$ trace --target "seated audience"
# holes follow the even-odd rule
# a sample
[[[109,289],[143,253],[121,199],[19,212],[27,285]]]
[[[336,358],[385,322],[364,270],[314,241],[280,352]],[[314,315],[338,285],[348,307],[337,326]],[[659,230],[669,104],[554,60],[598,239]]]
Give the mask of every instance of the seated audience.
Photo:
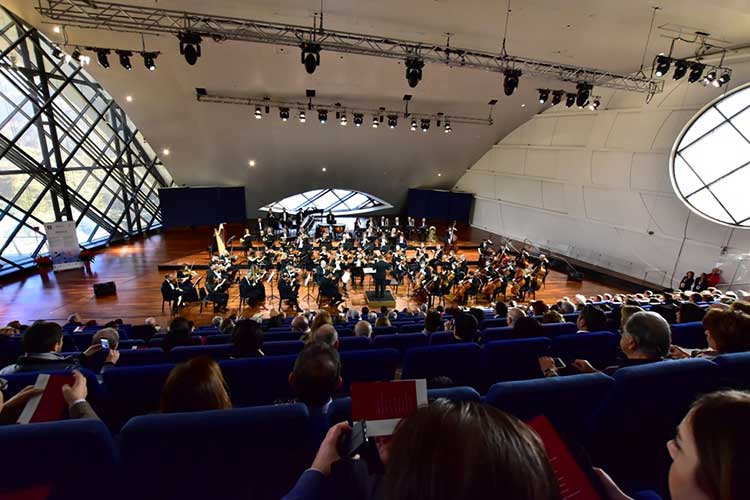
[[[230,318],[227,318],[223,319],[219,328],[219,331],[223,334],[232,334],[233,330],[235,326],[235,322]]]
[[[392,326],[390,321],[387,317],[383,316],[377,318],[374,325],[376,328],[379,327],[388,327]]]
[[[320,310],[315,316],[312,322],[310,329],[313,334],[320,326],[324,324],[328,324],[333,325],[333,321],[331,316],[329,312],[325,310]]]
[[[508,310],[507,317],[507,322],[508,326],[513,326],[517,320],[526,316],[525,312],[521,309],[517,307],[513,307]]]
[[[392,438],[376,438],[378,454],[385,465],[385,475],[382,480],[382,497],[388,500],[469,500],[492,499],[559,500],[558,483],[540,438],[518,419],[492,407],[475,402],[453,401],[438,399],[400,422]],[[334,464],[340,460],[338,444],[342,436],[350,432],[349,424],[343,421],[329,430],[310,468],[303,473],[293,490],[285,496],[283,500],[295,500],[319,498]]]
[[[478,329],[481,329],[482,327],[483,322],[485,318],[484,311],[481,309],[477,307],[473,307],[469,309],[468,313],[475,317],[477,321]]]
[[[565,320],[561,313],[555,310],[550,309],[543,313],[541,323],[544,324],[565,323]]]
[[[219,330],[223,321],[223,317],[217,315],[212,318],[212,320],[211,324],[215,329]]]
[[[74,330],[80,328],[83,324],[81,319],[78,313],[71,313],[67,319],[67,323],[63,327],[63,329],[68,330]]]
[[[314,332],[313,337],[313,342],[318,343],[324,343],[337,350],[338,350],[339,346],[338,334],[335,328],[331,325],[324,324]]]
[[[675,438],[666,444],[672,461],[668,479],[669,491],[672,500],[737,500],[750,498],[750,462],[747,457],[750,446],[750,432],[747,423],[750,419],[750,393],[736,391],[721,391],[702,396],[693,405],[678,427]],[[605,491],[605,500],[631,500],[602,469],[594,469]]]
[[[622,332],[625,324],[633,314],[644,311],[643,307],[631,305],[623,305],[620,309],[620,332]]]
[[[164,338],[162,345],[162,347],[165,352],[169,352],[172,348],[180,346],[189,346],[196,345],[196,341],[192,336],[192,325],[186,318],[177,316],[170,323],[169,329]]]
[[[618,365],[610,366],[601,371],[606,374],[611,375],[620,368],[655,362],[663,360],[669,354],[671,339],[671,330],[665,319],[656,313],[643,311],[633,314],[624,326],[620,340],[620,347],[625,358],[618,361]],[[577,359],[573,362],[570,370],[566,370],[563,374],[586,373],[592,373],[598,371],[589,361]],[[547,377],[560,375],[552,357],[541,357],[539,361],[541,370]]]
[[[573,304],[568,297],[564,297],[561,301],[558,302],[558,305],[562,314],[570,314],[575,312],[577,307]]]
[[[228,389],[218,364],[211,358],[201,356],[176,365],[171,371],[163,387],[161,396],[160,409],[162,413],[170,413],[228,409],[232,407]]]
[[[117,350],[119,345],[120,338],[119,334],[117,330],[113,328],[104,328],[95,333],[92,339],[92,345],[101,345],[101,340],[105,338],[108,342],[110,350]]]
[[[692,302],[682,302],[679,307],[676,317],[676,323],[682,323],[701,322],[706,312],[704,309]]]
[[[372,335],[372,325],[367,321],[361,320],[356,323],[354,328],[354,332],[355,336],[359,337],[363,337],[370,338]]]
[[[342,383],[341,374],[341,364],[338,352],[328,344],[320,343],[313,343],[306,346],[298,355],[294,365],[294,370],[289,376],[289,381],[297,401],[305,404],[311,414],[318,415],[326,414],[334,394],[340,387]]]
[[[583,333],[601,331],[607,330],[606,314],[602,310],[590,304],[586,304],[581,310],[577,320],[578,333]]]
[[[478,323],[474,315],[466,313],[460,313],[452,320],[453,326],[453,342],[464,343],[474,342],[477,336]]]
[[[232,333],[232,358],[243,358],[262,357],[266,355],[262,352],[263,341],[263,331],[261,326],[257,323],[251,320],[241,320],[236,323]]]
[[[16,363],[5,367],[0,371],[0,375],[6,375],[15,373],[28,372],[77,369],[86,365],[90,358],[102,349],[101,344],[93,345],[81,354],[68,356],[60,354],[63,344],[63,334],[62,329],[58,323],[40,321],[35,323],[24,332],[23,339],[23,346],[25,354],[18,359]],[[110,348],[101,371],[105,371],[115,365],[119,359],[119,350]]]
[[[299,339],[306,343],[310,340],[311,330],[307,319],[304,315],[300,315],[295,317],[292,321],[290,325],[292,332],[299,335]]]
[[[545,336],[543,327],[535,318],[529,317],[522,317],[515,321],[513,327],[513,332],[507,337],[510,338],[519,339],[526,338],[543,337]]]
[[[681,279],[678,289],[684,292],[689,291],[693,289],[693,285],[695,281],[695,275],[694,271],[687,271],[686,275]]]
[[[354,309],[349,309],[347,312],[346,317],[348,321],[359,321],[360,317],[360,312]]]
[[[709,308],[702,321],[709,349],[688,350],[678,346],[671,346],[669,356],[677,359],[689,357],[697,357],[712,358],[722,354],[750,351],[750,315],[738,310]]]
[[[541,316],[549,310],[549,306],[548,306],[541,300],[536,300],[531,303],[531,308],[533,312],[534,316]]]
[[[284,326],[284,315],[282,311],[273,310],[275,311],[272,311],[267,324],[267,328],[276,328]],[[329,317],[330,320],[330,314]]]
[[[507,315],[508,311],[508,307],[504,302],[500,301],[499,301],[497,302],[496,302],[494,307],[495,315],[496,318],[505,318]]]
[[[738,310],[747,314],[750,314],[750,302],[737,300],[731,306],[732,311],[733,310]],[[697,321],[702,321],[702,316],[701,318],[701,319]]]

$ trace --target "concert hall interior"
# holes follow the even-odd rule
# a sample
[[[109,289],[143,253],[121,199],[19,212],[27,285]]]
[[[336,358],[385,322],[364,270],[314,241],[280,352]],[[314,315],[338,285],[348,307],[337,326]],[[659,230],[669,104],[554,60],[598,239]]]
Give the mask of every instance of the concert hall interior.
[[[300,499],[329,497],[381,499],[569,498],[569,480],[593,499],[750,499],[739,479],[728,497],[708,475],[748,472],[747,429],[721,438],[722,453],[713,453],[700,412],[727,415],[750,402],[750,322],[750,10],[747,1],[701,0],[427,0],[366,2],[362,0],[119,0],[3,0],[0,14],[0,448],[16,458],[0,476],[0,498],[93,498],[125,477],[139,477],[113,496]],[[408,382],[409,414],[390,413],[401,382]],[[46,483],[22,468],[42,457],[52,474]],[[40,416],[44,407],[60,403],[54,419]],[[664,446],[679,425],[679,448]],[[68,461],[59,460],[58,448],[76,448]],[[703,464],[698,472],[677,470],[686,463]],[[423,440],[423,427],[446,439]],[[463,466],[495,479],[462,474]]]

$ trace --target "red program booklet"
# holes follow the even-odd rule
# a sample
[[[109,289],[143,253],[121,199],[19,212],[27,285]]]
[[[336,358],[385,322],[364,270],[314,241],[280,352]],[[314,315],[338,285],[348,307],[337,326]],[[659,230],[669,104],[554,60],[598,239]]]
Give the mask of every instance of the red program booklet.
[[[421,406],[427,404],[426,382],[423,378],[419,380],[408,380],[381,382],[353,383],[351,388],[352,414],[353,421],[366,421],[368,434],[373,437],[391,435],[400,419],[412,415]]]
[[[74,383],[74,376],[65,374],[54,375],[44,374],[39,374],[34,387],[43,390],[44,392],[28,400],[17,422],[21,424],[44,422],[60,420],[65,416],[67,405],[62,394],[62,386],[66,384],[71,385]]]
[[[562,500],[601,500],[600,496],[594,488],[589,479],[574,458],[548,419],[543,415],[526,422],[540,437],[544,445],[558,481]]]

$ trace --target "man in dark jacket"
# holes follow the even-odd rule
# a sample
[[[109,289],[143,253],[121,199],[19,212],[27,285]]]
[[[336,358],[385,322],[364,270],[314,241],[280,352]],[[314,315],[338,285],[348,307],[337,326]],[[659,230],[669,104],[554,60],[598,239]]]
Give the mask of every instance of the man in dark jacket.
[[[384,297],[385,292],[385,288],[387,277],[387,271],[392,267],[379,256],[373,266],[375,270],[374,278],[375,284],[375,296],[379,298]]]

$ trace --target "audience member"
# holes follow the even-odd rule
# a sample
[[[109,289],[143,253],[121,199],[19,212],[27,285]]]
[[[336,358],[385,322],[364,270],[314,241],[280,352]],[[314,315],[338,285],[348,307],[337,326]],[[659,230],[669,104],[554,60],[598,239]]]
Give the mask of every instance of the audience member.
[[[223,317],[217,315],[212,318],[212,323],[211,321],[212,326],[218,330],[221,328],[221,325],[223,321]]]
[[[560,312],[563,314],[570,314],[575,312],[577,307],[573,304],[568,297],[564,297],[558,304],[560,308]]]
[[[306,346],[297,357],[293,371],[289,376],[289,381],[297,401],[305,404],[312,415],[326,415],[333,396],[342,384],[341,373],[341,364],[338,352],[328,344],[320,343],[313,343]]]
[[[178,316],[173,319],[169,325],[169,329],[164,338],[162,345],[162,347],[165,352],[169,352],[172,348],[179,346],[188,346],[195,345],[196,341],[192,337],[192,329],[191,324],[186,318]]]
[[[687,271],[686,275],[681,279],[678,289],[684,292],[689,291],[693,289],[693,285],[695,281],[695,273],[692,271]]]
[[[484,311],[481,309],[477,307],[473,307],[469,309],[468,314],[470,314],[476,318],[478,327],[476,328],[481,329],[485,318]]]
[[[86,364],[93,355],[102,350],[101,344],[93,345],[88,348],[80,355],[71,355],[67,356],[60,354],[63,343],[63,331],[58,323],[40,321],[35,323],[24,332],[23,339],[24,355],[19,358],[16,363],[5,367],[0,371],[0,375],[7,375],[12,373],[78,369]],[[119,359],[119,350],[110,348],[101,371],[105,371],[115,365]]]
[[[679,307],[676,317],[676,323],[682,323],[701,322],[706,312],[706,310],[692,302],[682,302]]]
[[[256,322],[249,320],[239,320],[234,327],[232,334],[232,358],[243,358],[262,357],[266,355],[262,352],[263,341],[263,331],[261,326]]]
[[[117,350],[119,346],[120,337],[118,331],[113,328],[103,328],[94,334],[92,338],[92,345],[100,345],[102,339],[106,339],[108,342],[110,351],[112,349]]]
[[[578,333],[583,333],[601,331],[607,330],[606,315],[602,310],[591,304],[586,304],[581,310],[577,320]]]
[[[378,327],[390,327],[391,325],[390,321],[387,317],[383,316],[376,318],[375,325],[373,325],[377,328]]]
[[[738,300],[734,302],[731,306],[732,311],[733,310],[738,310],[747,314],[750,314],[750,302]],[[701,319],[696,321],[702,321],[702,316]]]
[[[522,317],[514,322],[512,333],[507,337],[517,339],[526,338],[545,337],[543,326],[535,318],[527,317]]]
[[[356,323],[354,328],[354,332],[355,336],[359,337],[363,337],[370,338],[372,335],[372,325],[367,321],[361,320]]]
[[[360,317],[360,312],[354,309],[349,309],[347,312],[346,317],[348,321],[359,321]]]
[[[282,311],[278,310],[271,311],[271,313],[267,324],[268,328],[278,328],[284,326],[284,315]],[[329,317],[330,320],[330,314]]]
[[[707,312],[702,321],[709,349],[688,350],[678,346],[672,346],[669,353],[671,358],[701,357],[712,358],[722,354],[750,351],[750,315],[739,310],[710,308]]]
[[[549,306],[548,306],[541,300],[536,300],[531,303],[531,308],[533,311],[534,316],[541,316],[549,310]]]
[[[428,311],[425,318],[424,325],[423,333],[430,335],[431,334],[441,330],[443,327],[443,322],[441,316],[438,312],[434,311]]]
[[[497,302],[496,302],[494,307],[495,315],[496,318],[505,318],[507,315],[508,311],[508,307],[504,302],[500,301],[499,301]]]
[[[339,341],[338,334],[336,330],[332,325],[325,324],[318,328],[313,335],[313,342],[320,343],[324,343],[337,350],[338,350],[339,346]]]
[[[634,313],[645,311],[642,307],[638,306],[628,305],[623,305],[620,309],[620,332],[622,332],[625,324]]]
[[[526,315],[523,310],[517,307],[513,307],[508,310],[507,317],[507,322],[508,326],[513,326],[516,321],[521,318],[525,317]]]
[[[228,409],[232,407],[230,396],[227,386],[217,362],[210,358],[201,356],[175,366],[171,371],[163,387],[161,396],[160,409],[162,413],[170,413]]]
[[[669,492],[672,500],[738,500],[750,498],[750,462],[747,458],[750,445],[750,433],[747,423],[750,419],[750,393],[736,391],[721,391],[702,396],[693,405],[678,427],[675,438],[666,444],[672,460],[668,478]],[[600,469],[594,469],[605,491],[605,500],[633,500],[623,493],[606,472]]]
[[[303,314],[295,317],[292,321],[290,325],[292,332],[298,335],[300,340],[306,343],[310,341],[311,331],[307,318]]]
[[[550,309],[545,312],[542,316],[541,324],[545,324],[564,323],[565,320],[561,313],[558,311]]]
[[[68,330],[75,330],[83,325],[82,321],[78,313],[71,313],[67,319],[67,323],[63,327],[63,329]]]
[[[315,316],[312,323],[311,328],[311,332],[314,333],[320,326],[324,324],[328,324],[333,325],[332,317],[328,311],[324,310],[320,310]]]
[[[474,315],[466,313],[462,313],[453,318],[453,339],[457,342],[474,342],[477,335],[478,323]]]

